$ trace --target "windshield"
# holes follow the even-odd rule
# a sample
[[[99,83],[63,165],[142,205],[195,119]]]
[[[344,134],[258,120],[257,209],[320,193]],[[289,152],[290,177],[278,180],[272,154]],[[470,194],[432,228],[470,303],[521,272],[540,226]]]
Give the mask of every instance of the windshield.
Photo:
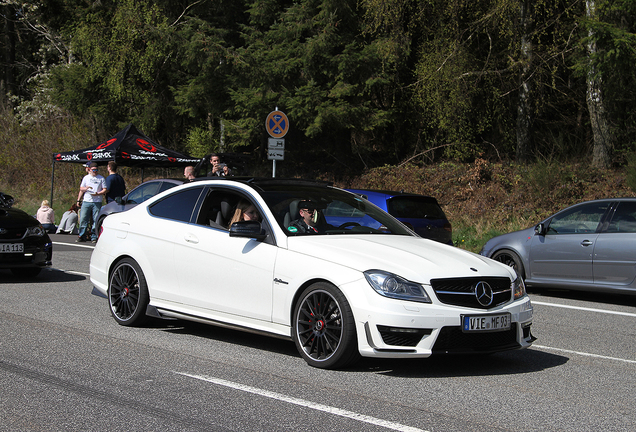
[[[316,234],[320,235],[341,234],[382,234],[415,235],[390,215],[359,196],[351,193],[329,187],[294,185],[269,185],[260,193],[276,217],[278,223],[288,235],[305,235]]]

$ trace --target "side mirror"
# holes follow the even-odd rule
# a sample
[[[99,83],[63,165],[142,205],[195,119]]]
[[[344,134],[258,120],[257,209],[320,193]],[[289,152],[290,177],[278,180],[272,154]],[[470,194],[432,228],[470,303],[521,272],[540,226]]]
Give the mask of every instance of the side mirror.
[[[115,202],[120,205],[126,204],[125,203],[123,199],[123,197],[121,197],[117,196],[116,198],[115,196]]]
[[[541,223],[536,226],[535,227],[534,231],[536,235],[544,236],[546,232],[546,228],[544,224],[542,223]]]
[[[236,222],[231,225],[229,233],[230,237],[253,238],[259,241],[263,241],[267,236],[267,235],[262,228],[260,222],[256,221],[244,221],[240,222]]]

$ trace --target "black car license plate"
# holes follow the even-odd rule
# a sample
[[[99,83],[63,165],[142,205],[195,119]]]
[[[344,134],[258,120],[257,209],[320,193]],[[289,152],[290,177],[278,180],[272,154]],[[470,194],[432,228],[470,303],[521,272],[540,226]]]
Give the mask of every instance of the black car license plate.
[[[24,251],[24,244],[22,243],[0,243],[0,253],[23,253]]]

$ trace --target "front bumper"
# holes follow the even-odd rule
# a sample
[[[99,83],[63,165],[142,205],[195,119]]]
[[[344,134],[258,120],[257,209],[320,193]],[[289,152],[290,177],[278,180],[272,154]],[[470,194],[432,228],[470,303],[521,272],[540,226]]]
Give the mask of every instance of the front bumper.
[[[48,267],[52,265],[52,243],[49,241],[36,244],[25,242],[24,251],[20,253],[8,253],[0,254],[0,268],[6,269],[17,268],[40,267]]]
[[[371,291],[371,295],[366,295],[366,304],[354,308],[360,355],[367,357],[402,358],[415,357],[428,357],[434,354],[490,353],[514,349],[528,348],[534,340],[531,331],[533,308],[529,298],[525,296],[515,301],[487,310],[483,310],[442,304],[433,296],[433,304],[418,303],[384,298]],[[510,313],[511,325],[509,330],[501,331],[468,333],[461,330],[461,315],[486,315]]]

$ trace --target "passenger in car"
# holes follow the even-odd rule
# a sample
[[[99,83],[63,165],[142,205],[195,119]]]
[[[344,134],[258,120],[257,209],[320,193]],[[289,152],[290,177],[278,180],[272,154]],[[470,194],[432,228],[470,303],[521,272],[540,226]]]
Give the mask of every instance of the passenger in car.
[[[260,221],[260,215],[258,211],[255,206],[246,200],[242,199],[237,205],[236,209],[232,218],[229,224],[230,227],[234,222],[244,221]]]

